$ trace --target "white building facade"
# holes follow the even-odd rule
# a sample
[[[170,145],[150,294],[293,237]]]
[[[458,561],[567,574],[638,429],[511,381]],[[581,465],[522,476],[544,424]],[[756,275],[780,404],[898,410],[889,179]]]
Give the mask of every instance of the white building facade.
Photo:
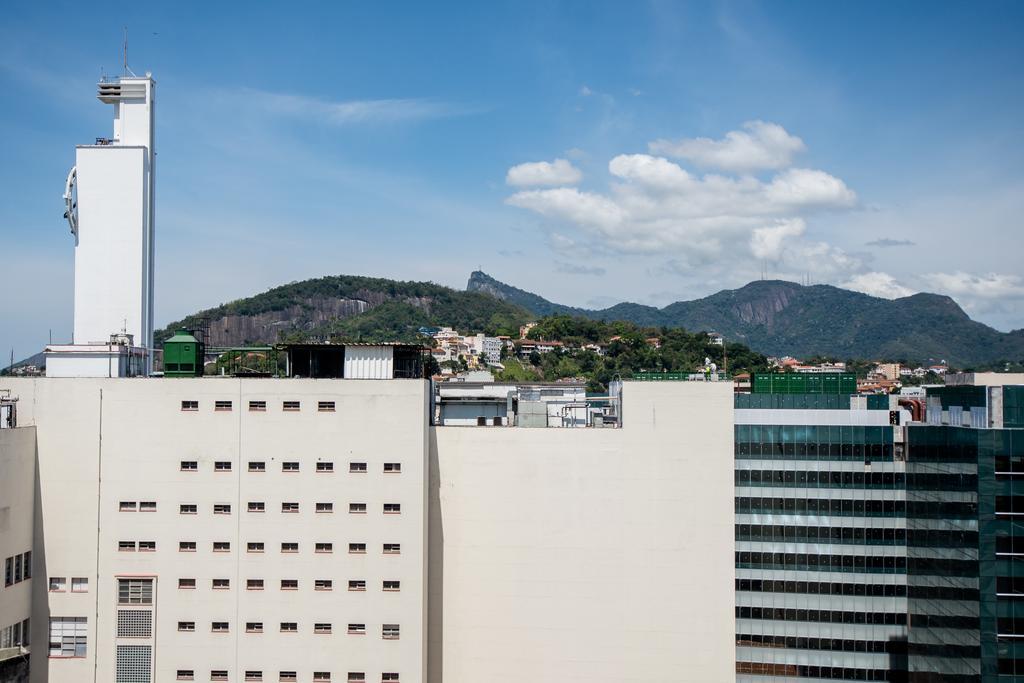
[[[415,380],[133,379],[2,378],[0,386],[19,398],[18,423],[33,430],[33,453],[38,451],[38,512],[32,561],[38,586],[32,602],[32,679],[38,681],[412,681],[733,681],[732,388],[726,383],[628,383],[623,391],[624,421],[621,429],[505,429],[431,426],[429,382]]]

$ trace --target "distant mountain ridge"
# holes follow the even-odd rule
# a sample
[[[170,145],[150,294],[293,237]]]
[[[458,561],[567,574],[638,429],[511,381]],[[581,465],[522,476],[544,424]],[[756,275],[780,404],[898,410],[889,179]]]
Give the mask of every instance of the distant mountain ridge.
[[[450,325],[459,328],[509,332],[531,317],[531,313],[515,304],[499,301],[482,293],[460,291],[428,282],[410,282],[368,277],[337,275],[295,282],[193,314],[154,333],[158,345],[180,327],[193,329],[206,323],[209,333],[208,345],[221,347],[273,343],[286,339],[334,337],[378,341],[412,341],[420,339],[416,331],[422,326]]]
[[[497,280],[478,270],[470,275],[467,291],[484,293],[526,309],[538,316],[565,314],[600,320],[624,320],[645,325],[714,331],[767,355],[792,355],[798,357],[821,355],[860,359],[889,358],[920,362],[943,359],[959,367],[1024,358],[1024,330],[1003,333],[972,319],[948,296],[924,293],[888,300],[828,285],[807,286],[780,280],[755,281],[737,289],[725,290],[700,299],[676,302],[661,308],[626,302],[605,309],[593,310],[564,306]]]

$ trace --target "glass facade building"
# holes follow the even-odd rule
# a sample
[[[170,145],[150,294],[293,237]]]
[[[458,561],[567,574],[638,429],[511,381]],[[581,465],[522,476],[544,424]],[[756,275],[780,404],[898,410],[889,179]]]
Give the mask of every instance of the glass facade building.
[[[924,422],[911,423],[895,397],[859,397],[827,395],[737,395],[735,428],[737,681],[825,680],[902,681],[909,683],[1024,683],[1024,386],[1000,386],[991,375],[985,384],[962,384],[929,389]]]

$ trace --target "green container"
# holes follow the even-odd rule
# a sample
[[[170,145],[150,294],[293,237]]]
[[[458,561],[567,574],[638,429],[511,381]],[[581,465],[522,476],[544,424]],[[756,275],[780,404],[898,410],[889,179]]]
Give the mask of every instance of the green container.
[[[204,353],[204,345],[189,330],[180,329],[171,338],[164,342],[164,352],[163,356],[164,376],[171,377],[186,377],[199,376],[203,375]]]

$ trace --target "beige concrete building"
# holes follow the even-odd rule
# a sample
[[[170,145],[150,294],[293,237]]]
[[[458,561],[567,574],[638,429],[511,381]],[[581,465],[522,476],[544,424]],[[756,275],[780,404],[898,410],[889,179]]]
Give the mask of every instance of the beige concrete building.
[[[419,380],[129,379],[0,379],[0,386],[19,398],[18,429],[10,430],[38,463],[35,543],[32,549],[36,591],[32,607],[32,680],[144,683],[151,681],[533,681],[730,681],[734,679],[732,390],[728,383],[628,383],[622,392],[622,428],[431,427],[430,384]]]
[[[35,466],[35,429],[31,427],[15,428],[0,428],[0,560],[3,564],[3,580],[0,584],[0,681],[23,681],[27,668],[27,655],[31,642],[33,567],[33,533]]]

